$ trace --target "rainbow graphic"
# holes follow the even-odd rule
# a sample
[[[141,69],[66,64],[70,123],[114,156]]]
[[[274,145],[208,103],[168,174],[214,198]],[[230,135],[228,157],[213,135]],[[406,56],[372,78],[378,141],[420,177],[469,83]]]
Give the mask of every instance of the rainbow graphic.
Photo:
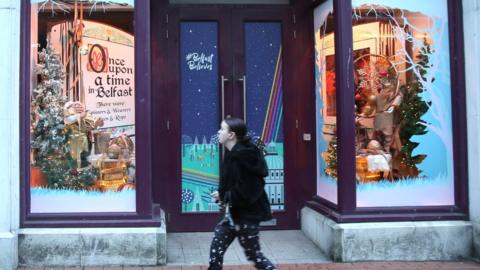
[[[182,181],[187,181],[193,183],[198,184],[215,187],[218,185],[218,175],[209,174],[198,170],[194,170],[186,168],[182,168]]]
[[[269,101],[265,117],[262,133],[261,140],[267,144],[271,142],[276,142],[280,131],[280,126],[282,118],[283,110],[283,98],[282,89],[283,85],[282,80],[282,47],[280,47],[278,53],[277,60],[274,77],[270,94]]]

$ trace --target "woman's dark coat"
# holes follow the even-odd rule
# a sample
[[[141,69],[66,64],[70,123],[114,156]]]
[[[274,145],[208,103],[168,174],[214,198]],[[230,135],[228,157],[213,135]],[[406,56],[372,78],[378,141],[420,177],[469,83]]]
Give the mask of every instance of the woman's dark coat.
[[[222,201],[229,200],[231,205],[231,212],[232,216],[235,221],[242,221],[257,222],[269,220],[272,218],[269,201],[266,193],[264,190],[265,183],[264,179],[268,174],[268,168],[262,152],[256,146],[249,142],[238,142],[230,151],[226,150],[225,153],[219,188],[220,197]]]

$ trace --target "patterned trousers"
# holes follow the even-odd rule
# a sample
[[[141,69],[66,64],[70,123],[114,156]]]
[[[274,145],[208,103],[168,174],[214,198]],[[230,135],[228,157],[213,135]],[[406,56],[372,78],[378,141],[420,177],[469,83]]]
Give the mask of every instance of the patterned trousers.
[[[256,223],[236,223],[234,228],[225,223],[220,223],[215,226],[214,237],[211,244],[210,253],[210,261],[208,270],[221,270],[223,265],[223,260],[226,250],[236,237],[238,237],[239,243],[243,248],[246,255],[247,259],[255,264],[256,269],[277,270],[277,268],[264,256],[260,250],[259,235],[259,225]]]

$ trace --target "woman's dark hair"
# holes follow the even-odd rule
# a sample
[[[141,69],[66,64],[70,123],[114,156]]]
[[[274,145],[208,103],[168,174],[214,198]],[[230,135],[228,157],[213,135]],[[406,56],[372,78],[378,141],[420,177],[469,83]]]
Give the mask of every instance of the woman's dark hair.
[[[245,123],[242,119],[233,117],[228,118],[224,119],[224,121],[228,126],[230,131],[235,133],[237,138],[239,142],[246,142],[250,141],[250,137],[247,134],[247,127]]]

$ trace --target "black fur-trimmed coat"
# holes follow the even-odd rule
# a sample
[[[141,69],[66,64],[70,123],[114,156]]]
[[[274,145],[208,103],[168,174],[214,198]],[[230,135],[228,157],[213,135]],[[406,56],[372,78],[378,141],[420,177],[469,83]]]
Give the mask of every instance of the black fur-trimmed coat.
[[[238,142],[230,151],[226,150],[225,153],[219,187],[219,191],[220,197],[223,202],[230,201],[232,218],[236,221],[244,221],[255,222],[266,221],[272,219],[269,201],[266,193],[264,190],[265,183],[264,179],[268,174],[268,168],[265,160],[262,151],[249,142]]]

